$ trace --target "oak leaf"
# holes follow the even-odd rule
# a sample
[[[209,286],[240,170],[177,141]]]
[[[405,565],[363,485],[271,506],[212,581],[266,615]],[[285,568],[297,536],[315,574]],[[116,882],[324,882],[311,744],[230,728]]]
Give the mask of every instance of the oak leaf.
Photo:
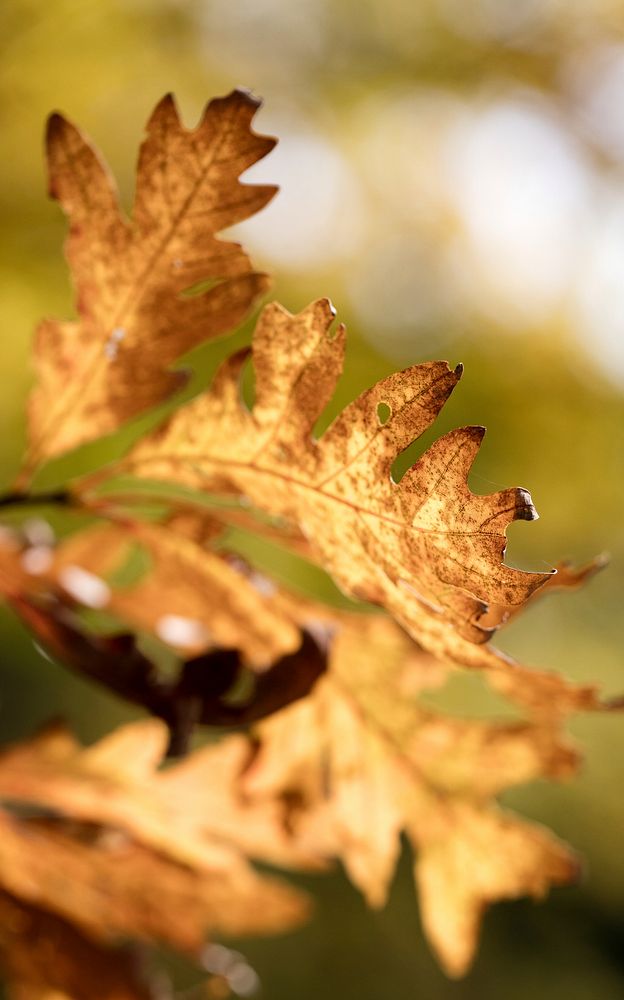
[[[532,594],[530,600],[538,599],[555,591],[564,591],[575,590],[583,586],[595,575],[607,566],[609,560],[607,554],[600,554],[583,565],[575,566],[570,560],[564,560],[556,564],[555,571],[547,580],[544,585]],[[526,607],[491,605],[486,616],[482,619],[483,623],[495,628],[507,623]]]
[[[0,892],[0,964],[6,974],[9,1000],[121,1000],[164,1000],[162,991],[144,975],[136,958],[127,947],[110,948],[89,939],[69,923],[53,914],[21,902],[7,893]]]
[[[288,838],[283,821],[282,803],[247,803],[235,783],[251,750],[243,736],[194,752],[182,763],[159,773],[155,770],[167,743],[166,726],[153,720],[124,727],[90,747],[82,748],[63,725],[52,725],[30,741],[7,748],[0,757],[0,903],[7,893],[17,906],[46,916],[59,943],[67,948],[58,970],[76,973],[71,960],[76,946],[84,955],[92,953],[96,962],[122,939],[166,944],[199,960],[208,934],[271,934],[297,926],[308,914],[307,897],[278,879],[259,874],[247,860],[251,856],[306,866],[320,863]],[[22,927],[15,945],[19,956],[29,932]],[[132,988],[127,996],[142,995]]]
[[[109,470],[61,494],[111,520],[80,532],[59,546],[24,544],[18,533],[0,533],[0,592],[49,650],[151,710],[160,719],[125,727],[86,749],[59,726],[0,754],[0,912],[18,912],[19,919],[100,962],[121,937],[164,943],[196,956],[208,932],[269,932],[294,926],[306,915],[306,902],[297,891],[255,871],[250,859],[306,869],[337,857],[373,906],[385,900],[404,832],[417,855],[414,870],[426,934],[449,974],[462,975],[474,956],[483,909],[498,899],[542,894],[573,879],[579,866],[572,851],[548,831],[499,808],[496,799],[507,788],[538,777],[562,779],[575,772],[579,756],[561,729],[571,711],[617,707],[600,701],[596,688],[522,666],[484,643],[539,593],[580,584],[598,565],[553,574],[520,572],[503,563],[508,523],[537,516],[530,497],[522,488],[477,497],[467,483],[484,429],[460,427],[432,444],[398,483],[391,474],[396,456],[429,429],[462,374],[441,361],[420,364],[388,377],[358,397],[318,439],[314,431],[341,373],[346,334],[323,299],[296,316],[274,303],[263,311],[254,336],[255,401],[248,409],[240,388],[248,353],[231,356],[206,393],[182,409],[113,470],[234,499],[206,515],[185,511],[161,523],[147,523],[111,489],[106,499],[96,488]],[[84,136],[57,114],[48,123],[50,189],[71,219],[67,254],[77,292],[78,322],[44,321],[36,338],[37,384],[30,403],[30,444],[21,486],[42,461],[115,429],[133,416],[169,397],[184,377],[171,366],[190,348],[237,325],[268,285],[238,245],[218,240],[218,232],[263,207],[275,189],[241,184],[238,176],[274,145],[250,130],[257,102],[239,91],[209,104],[197,130],[184,130],[170,97],[157,105],[141,152],[132,220],[123,217],[111,179]],[[238,524],[276,539],[324,567],[348,595],[379,606],[392,615],[339,613],[275,590],[210,545],[224,526]],[[441,684],[457,665],[480,669],[485,682],[514,702],[525,717],[511,722],[452,718],[424,706],[417,696]],[[251,737],[239,734],[193,752],[184,762],[159,768],[174,743],[179,709],[196,723],[251,723],[297,698],[295,703],[259,723]],[[187,659],[175,681],[163,683],[129,631],[152,631]],[[80,630],[80,605],[104,608],[125,624],[120,634],[102,637]],[[221,698],[242,662],[255,670],[255,698],[234,709]],[[150,570],[129,582],[116,578],[129,547],[137,544],[150,555]],[[50,1000],[48,980],[15,981],[27,1000]],[[122,969],[110,988],[133,1000],[141,988]]]
[[[207,551],[202,542],[214,534],[210,520],[203,515],[189,513],[172,517],[162,524],[123,523],[89,527],[56,545],[31,544],[17,532],[0,534],[0,593],[34,635],[41,652],[100,684],[166,722],[170,730],[169,754],[183,754],[197,725],[238,726],[248,724],[306,695],[325,668],[325,654],[312,635],[303,630],[287,604],[274,602],[275,585],[236,557]],[[156,649],[145,649],[130,629],[151,631],[177,651],[181,662],[168,661],[165,672]],[[108,612],[106,630],[94,630],[84,616],[84,608]],[[148,573],[143,558],[149,550],[154,558]],[[234,702],[228,695],[238,689]],[[144,546],[137,551],[138,538]]]
[[[524,895],[543,896],[550,886],[571,882],[579,870],[574,852],[548,831],[498,808],[494,799],[502,790],[538,777],[566,778],[576,770],[579,755],[562,734],[558,715],[519,722],[468,720],[444,716],[419,706],[414,695],[443,681],[445,670],[386,618],[341,614],[332,648],[328,672],[310,696],[257,726],[257,753],[242,779],[246,792],[259,800],[281,794],[291,805],[290,826],[303,845],[341,858],[350,877],[374,906],[383,905],[400,850],[400,835],[403,830],[417,853],[415,872],[425,933],[449,975],[462,975],[474,957],[482,912],[492,901]]]
[[[264,715],[306,694],[323,669],[324,648],[329,645],[339,619],[335,610],[283,590],[236,558],[226,561],[201,547],[200,542],[212,530],[204,512],[174,516],[162,525],[133,523],[89,527],[63,541],[55,550],[36,545],[29,547],[17,533],[0,534],[0,591],[50,654],[169,721],[169,715],[163,709],[171,693],[163,689],[152,666],[128,634],[106,638],[87,634],[62,599],[64,594],[77,604],[95,594],[106,599],[104,607],[125,619],[128,626],[157,630],[162,602],[157,594],[154,604],[143,600],[153,589],[144,590],[141,581],[124,587],[110,585],[98,575],[115,564],[118,553],[142,532],[159,549],[161,538],[165,539],[156,567],[166,592],[177,602],[178,587],[190,602],[182,605],[185,620],[193,607],[202,622],[210,623],[216,595],[251,591],[250,609],[258,599],[257,611],[262,617],[267,599],[270,614],[264,623],[250,614],[247,620],[232,618],[235,628],[230,637],[236,650],[244,651],[247,663],[256,663],[250,651],[258,649],[258,635],[264,635],[268,622],[276,623],[275,635],[295,639],[295,652],[278,660],[268,671],[259,674]],[[520,664],[491,646],[477,646],[459,638],[453,640],[460,666],[478,668],[488,683],[531,715],[563,718],[574,712],[617,709],[621,700],[603,700],[596,684],[573,684],[560,674]],[[551,577],[535,596],[545,595],[558,587],[575,587],[605,563],[600,558],[579,569],[562,563],[562,576]],[[224,725],[228,718],[249,723],[260,716],[254,711],[213,710],[197,721]],[[221,670],[227,651],[216,650],[214,664],[199,658],[188,663],[194,672]],[[189,571],[194,581],[207,556],[208,573],[200,575],[197,591],[188,595],[186,575]],[[441,659],[424,661],[432,678],[449,669]],[[308,634],[321,639],[321,647],[305,640]],[[214,592],[207,584],[223,573]],[[236,667],[235,660],[228,660],[227,671]],[[181,694],[188,690],[182,677]]]
[[[120,618],[134,630],[151,632],[186,656],[196,655],[212,647],[240,650],[248,665],[263,668],[297,647],[302,639],[296,626],[272,604],[270,592],[266,594],[238,572],[222,557],[189,536],[189,532],[202,526],[204,518],[188,516],[182,532],[178,519],[162,524],[140,523],[99,525],[73,535],[57,548],[52,572],[53,578],[80,602],[82,588],[87,604],[90,584],[97,586],[98,605]],[[150,567],[137,581],[126,585],[116,585],[109,578],[133,545],[139,544],[150,556]]]
[[[283,810],[279,803],[267,803],[259,807],[248,804],[235,788],[235,776],[241,771],[250,749],[244,736],[196,750],[192,755],[165,770],[157,770],[169,743],[166,725],[154,719],[123,726],[88,748],[81,747],[63,726],[50,727],[29,741],[7,748],[0,756],[0,799],[44,806],[74,820],[98,823],[124,832],[142,844],[196,870],[209,870],[245,855],[280,864],[311,865],[315,859],[291,843],[282,825]]]
[[[333,310],[327,300],[318,301],[295,317],[274,303],[263,310],[254,337],[255,403],[249,412],[242,401],[239,384],[246,355],[240,352],[225,363],[208,392],[177,412],[161,429],[134,447],[123,469],[140,478],[184,483],[213,492],[228,492],[244,496],[263,512],[289,520],[304,534],[322,564],[347,594],[384,606],[420,643],[435,652],[463,661],[466,645],[487,641],[491,630],[480,625],[489,605],[521,606],[550,574],[522,572],[502,564],[507,524],[519,518],[531,520],[537,515],[527,491],[513,488],[487,497],[472,494],[465,481],[483,435],[483,428],[470,427],[450,432],[431,446],[397,484],[390,470],[397,455],[429,427],[460,377],[460,369],[450,370],[444,361],[421,364],[386,378],[351,403],[317,441],[312,430],[333,392],[342,367],[345,339],[343,326],[332,335]],[[383,421],[378,411],[382,403],[391,411]]]
[[[98,836],[87,828],[15,818],[0,812],[0,882],[12,895],[32,905],[60,915],[95,940],[110,944],[126,937],[153,943],[164,943],[192,957],[198,957],[210,931],[234,935],[276,933],[299,925],[308,913],[305,898],[281,881],[259,875],[250,867],[222,857],[219,864],[195,870],[108,830]]]
[[[273,148],[275,140],[255,134],[249,126],[259,102],[239,89],[226,97],[209,102],[196,129],[182,127],[172,96],[164,97],[151,116],[139,158],[135,203],[130,221],[122,213],[112,178],[84,135],[58,113],[49,118],[47,137],[50,192],[61,204],[71,223],[66,253],[75,285],[79,317],[76,322],[44,321],[38,330],[35,351],[38,381],[29,403],[30,442],[24,477],[42,461],[112,431],[133,416],[169,397],[186,378],[169,366],[192,346],[235,328],[269,284],[266,275],[256,273],[239,244],[218,240],[217,232],[258,212],[276,192],[273,186],[240,184],[239,175]],[[212,286],[192,295],[184,293],[208,281]]]

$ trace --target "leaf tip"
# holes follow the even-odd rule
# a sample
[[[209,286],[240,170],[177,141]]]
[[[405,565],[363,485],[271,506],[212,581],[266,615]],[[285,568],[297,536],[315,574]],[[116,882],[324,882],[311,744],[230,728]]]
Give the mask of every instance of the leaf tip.
[[[332,302],[327,296],[318,300],[316,304],[316,307],[321,314],[329,319],[333,320],[337,316],[337,311]]]
[[[255,188],[257,195],[263,194],[265,201],[259,206],[258,211],[265,206],[278,194],[280,189],[278,185],[273,184],[259,185],[254,184],[253,187]],[[271,146],[262,154],[263,156],[275,146],[276,141],[271,140]],[[247,187],[251,185],[243,185]]]
[[[465,428],[466,436],[476,444],[480,445],[484,438],[486,433],[486,428],[482,425],[472,425]]]
[[[48,116],[46,124],[46,143],[48,144],[56,140],[64,130],[68,123],[64,116],[59,112],[55,111]]]
[[[607,567],[611,561],[611,554],[605,550],[604,552],[600,553],[593,559],[591,564],[593,572],[598,572]]]
[[[556,841],[557,848],[556,853],[552,855],[552,865],[545,874],[545,879],[542,885],[537,885],[528,893],[536,900],[542,900],[547,896],[550,889],[555,886],[577,886],[583,881],[587,869],[583,857],[566,843],[562,841]]]
[[[168,92],[158,101],[147,122],[146,127],[146,132],[148,135],[155,126],[169,122],[175,126],[180,126],[180,117],[177,106],[175,96],[172,92]]]
[[[240,114],[244,123],[249,126],[256,113],[263,104],[263,99],[255,95],[248,89],[238,86],[225,95],[211,99],[206,105],[201,119],[200,126],[209,119],[212,114],[223,114],[227,116]],[[270,144],[266,152],[276,144],[277,139],[265,137],[258,137],[264,139]]]
[[[72,133],[79,136],[78,130],[59,112],[53,112],[48,116],[45,133],[45,151],[47,159],[48,177],[48,195],[56,200],[59,196],[58,191],[59,155],[64,142]]]
[[[237,86],[223,99],[233,103],[246,104],[253,107],[255,111],[263,105],[263,98],[254,94],[251,89],[241,86]]]
[[[539,515],[533,503],[531,495],[526,489],[519,487],[516,490],[515,520],[535,521],[539,519]]]
[[[444,954],[439,950],[435,948],[435,953],[440,964],[446,976],[450,979],[456,981],[464,978],[470,970],[474,962],[476,949],[476,943],[473,950],[470,955],[458,957],[453,957]]]
[[[176,109],[176,104],[175,95],[170,91],[165,94],[160,100],[157,104],[155,110],[163,109],[164,110],[172,109]]]

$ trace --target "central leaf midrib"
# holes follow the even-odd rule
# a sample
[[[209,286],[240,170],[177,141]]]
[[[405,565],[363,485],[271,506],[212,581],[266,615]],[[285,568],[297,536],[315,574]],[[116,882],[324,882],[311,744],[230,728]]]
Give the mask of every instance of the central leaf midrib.
[[[450,535],[472,535],[476,534],[496,537],[500,537],[500,533],[492,532],[464,531],[459,530],[429,529],[379,513],[347,499],[337,494],[324,491],[319,485],[302,480],[278,470],[264,467],[254,462],[245,462],[227,459],[220,459],[213,456],[201,456],[191,453],[177,452],[173,454],[156,455],[152,458],[120,463],[123,469],[142,478],[133,470],[161,462],[170,463],[176,465],[186,461],[189,465],[197,467],[206,464],[233,468],[268,476],[313,493],[326,499],[345,506],[357,512],[405,529],[410,528],[425,534]]]

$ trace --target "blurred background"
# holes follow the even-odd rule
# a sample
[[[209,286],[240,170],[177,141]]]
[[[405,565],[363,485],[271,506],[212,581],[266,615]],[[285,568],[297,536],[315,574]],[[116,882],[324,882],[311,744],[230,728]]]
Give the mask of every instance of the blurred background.
[[[601,551],[611,552],[611,564],[585,591],[546,600],[501,635],[500,646],[529,662],[602,684],[607,694],[624,690],[622,591],[624,567],[624,2],[615,0],[244,0],[6,0],[0,7],[0,123],[4,153],[0,162],[1,266],[0,478],[9,486],[24,442],[23,405],[31,379],[29,356],[33,328],[42,315],[71,316],[71,292],[61,250],[66,226],[58,208],[46,198],[41,145],[45,116],[57,108],[82,125],[107,157],[129,206],[136,153],[146,118],[163,93],[174,90],[187,125],[195,122],[205,101],[240,84],[265,97],[256,128],[279,136],[280,146],[247,177],[280,183],[281,193],[260,215],[237,230],[258,263],[276,275],[274,294],[291,310],[327,294],[350,329],[348,362],[336,407],[395,368],[436,357],[465,362],[465,377],[437,423],[435,435],[460,424],[484,423],[489,430],[470,483],[476,493],[516,484],[530,488],[542,520],[511,529],[508,560],[526,569],[540,569],[568,556],[579,562]],[[508,803],[547,823],[584,852],[588,870],[580,888],[556,892],[545,905],[501,904],[487,915],[480,957],[465,982],[447,983],[423,944],[406,857],[386,912],[372,914],[340,875],[311,883],[318,900],[316,921],[290,938],[241,943],[261,979],[266,1000],[413,998],[610,1000],[624,995],[624,718],[584,716],[572,725],[588,756],[582,777],[567,786],[534,785],[505,796]],[[89,740],[132,714],[123,704],[41,658],[21,626],[0,611],[0,739],[22,737],[49,715],[62,714]],[[197,389],[233,341],[194,353]],[[62,472],[81,470],[123,444],[120,436],[111,445],[69,458]],[[458,711],[479,712],[478,695],[470,691],[451,706]],[[180,983],[193,983],[193,973],[179,968]],[[236,343],[249,338],[250,324],[236,335]]]

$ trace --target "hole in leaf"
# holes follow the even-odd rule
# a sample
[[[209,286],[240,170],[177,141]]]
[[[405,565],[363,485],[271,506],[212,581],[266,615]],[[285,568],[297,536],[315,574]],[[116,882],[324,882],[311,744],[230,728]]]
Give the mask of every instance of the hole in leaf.
[[[224,703],[232,707],[244,705],[252,700],[256,686],[256,679],[253,673],[247,668],[241,668],[238,673],[233,683],[223,697]]]
[[[188,299],[203,295],[211,291],[216,287],[224,283],[223,278],[207,278],[199,281],[181,291],[179,296],[183,299]]]
[[[377,407],[377,415],[379,422],[381,426],[385,425],[389,420],[392,413],[391,407],[385,402],[380,402]]]
[[[139,584],[152,568],[152,560],[148,551],[139,542],[132,542],[126,548],[120,560],[116,566],[106,577],[108,583],[115,588],[128,588]]]
[[[240,380],[240,391],[243,404],[250,413],[253,408],[255,400],[255,373],[251,355],[247,360],[242,370]]]

